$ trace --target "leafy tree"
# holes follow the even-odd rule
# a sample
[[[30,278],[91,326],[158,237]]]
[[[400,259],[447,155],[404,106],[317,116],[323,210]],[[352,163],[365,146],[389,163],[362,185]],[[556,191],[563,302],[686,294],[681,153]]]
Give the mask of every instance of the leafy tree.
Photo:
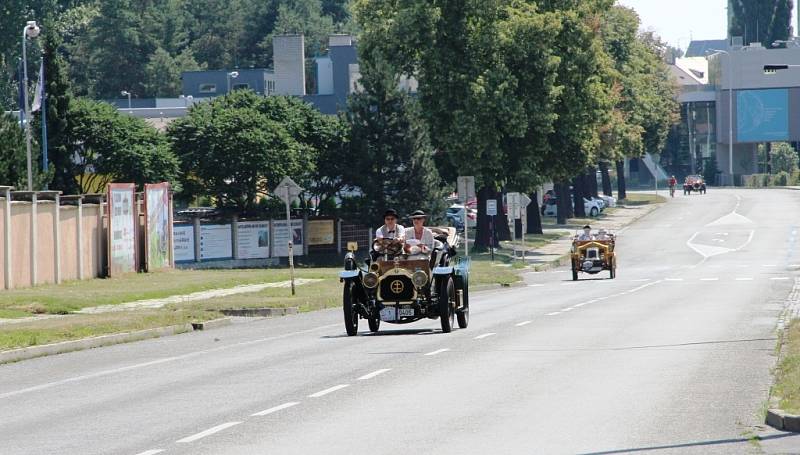
[[[27,183],[27,165],[25,139],[24,131],[20,126],[19,119],[9,114],[0,112],[0,184],[14,186],[18,188],[25,188]]]
[[[177,97],[181,94],[182,88],[181,73],[184,71],[192,71],[202,69],[194,59],[189,49],[184,50],[182,53],[175,57],[171,56],[166,50],[159,48],[150,57],[150,59],[145,68],[145,91],[149,96],[160,97]]]
[[[798,169],[798,152],[789,143],[783,142],[778,143],[773,143],[771,149],[771,161],[772,169],[773,173],[784,172],[791,174],[795,173]]]
[[[729,28],[730,36],[742,36],[746,45],[752,43],[760,43],[769,49],[776,40],[788,40],[792,31],[791,27],[793,0],[733,0],[728,2],[732,12]]]

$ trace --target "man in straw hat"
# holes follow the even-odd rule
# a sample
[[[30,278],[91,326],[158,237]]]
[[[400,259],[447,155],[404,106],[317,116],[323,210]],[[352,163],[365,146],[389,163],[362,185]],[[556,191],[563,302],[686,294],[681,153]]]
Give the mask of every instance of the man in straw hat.
[[[421,252],[426,254],[431,252],[434,247],[434,239],[433,232],[424,226],[424,223],[427,216],[422,210],[416,210],[411,215],[413,226],[406,229],[405,234],[406,241],[411,240],[417,240],[421,249]]]

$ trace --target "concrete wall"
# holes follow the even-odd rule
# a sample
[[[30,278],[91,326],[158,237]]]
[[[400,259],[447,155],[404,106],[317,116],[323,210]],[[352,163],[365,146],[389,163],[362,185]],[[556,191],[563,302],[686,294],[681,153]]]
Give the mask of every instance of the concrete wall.
[[[0,278],[5,289],[24,287],[68,280],[87,279],[103,276],[105,269],[103,207],[96,204],[86,204],[81,207],[66,205],[56,205],[56,201],[13,201],[7,205],[5,197],[0,197]],[[5,230],[7,217],[10,217],[10,231]],[[11,264],[11,274],[6,274],[6,264]],[[11,247],[10,253],[5,246],[7,241]],[[10,214],[5,211],[10,207]]]
[[[276,95],[283,95],[303,96],[306,94],[305,87],[305,68],[304,35],[280,35],[273,38],[273,55],[274,71],[276,83]]]

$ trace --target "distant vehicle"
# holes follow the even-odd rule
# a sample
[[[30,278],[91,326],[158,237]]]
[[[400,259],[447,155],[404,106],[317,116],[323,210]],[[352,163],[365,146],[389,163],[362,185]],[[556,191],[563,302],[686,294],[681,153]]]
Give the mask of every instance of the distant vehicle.
[[[684,191],[684,195],[689,195],[694,191],[702,194],[706,194],[706,185],[702,176],[698,175],[688,175],[685,179],[683,187]]]
[[[606,207],[616,207],[616,198],[609,196],[601,195],[600,198],[601,199],[606,203]]]
[[[605,206],[603,201],[599,199],[595,199],[591,200],[584,198],[584,208],[585,212],[588,216],[595,217],[599,216]],[[557,216],[557,197],[551,196],[544,202],[542,209],[542,215],[547,216]]]
[[[459,230],[463,230],[464,212],[465,208],[464,205],[458,204],[452,204],[446,211],[446,218],[449,224]],[[477,209],[468,206],[467,210],[468,222],[468,227],[475,227],[477,223]]]
[[[578,272],[596,274],[608,269],[610,273],[610,279],[616,278],[616,269],[617,263],[614,250],[615,246],[615,238],[613,234],[608,234],[602,239],[595,238],[591,240],[578,240],[577,235],[574,239],[571,251],[571,261],[572,281],[578,280]]]

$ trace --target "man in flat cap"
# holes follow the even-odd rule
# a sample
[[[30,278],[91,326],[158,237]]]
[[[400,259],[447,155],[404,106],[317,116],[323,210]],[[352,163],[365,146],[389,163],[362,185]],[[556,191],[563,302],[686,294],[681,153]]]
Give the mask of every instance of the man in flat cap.
[[[434,249],[434,239],[433,232],[424,226],[424,223],[427,216],[422,210],[416,210],[411,215],[413,226],[406,229],[405,234],[406,241],[411,240],[417,240],[422,253],[428,254]]]
[[[384,225],[377,229],[376,234],[376,238],[380,239],[383,238],[398,240],[405,240],[406,229],[401,225],[397,224],[398,218],[399,218],[397,212],[393,209],[388,209],[384,214]]]

